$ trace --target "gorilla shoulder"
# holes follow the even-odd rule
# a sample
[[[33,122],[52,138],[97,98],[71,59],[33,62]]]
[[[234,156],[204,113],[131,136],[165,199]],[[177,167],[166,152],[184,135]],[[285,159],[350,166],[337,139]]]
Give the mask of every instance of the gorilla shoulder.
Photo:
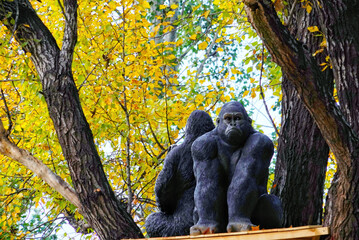
[[[216,133],[216,129],[215,129],[197,138],[193,143],[191,149],[193,158],[197,160],[206,159],[211,159],[216,158],[218,152],[217,139],[218,137]]]
[[[251,135],[248,138],[244,146],[243,151],[247,151],[249,150],[250,152],[257,153],[261,152],[262,153],[266,153],[267,157],[264,157],[270,159],[272,156],[274,151],[274,147],[273,143],[268,136],[259,132],[256,132]]]

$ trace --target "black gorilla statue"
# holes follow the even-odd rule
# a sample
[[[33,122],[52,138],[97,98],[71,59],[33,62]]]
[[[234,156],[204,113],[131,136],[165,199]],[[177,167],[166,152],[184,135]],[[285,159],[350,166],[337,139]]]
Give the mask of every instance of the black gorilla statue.
[[[184,142],[171,150],[168,154],[165,160],[164,166],[157,179],[155,186],[156,199],[160,212],[153,213],[147,217],[145,225],[147,232],[150,237],[162,237],[169,236],[188,235],[190,227],[194,224],[193,220],[194,198],[195,180],[193,170],[193,162],[191,154],[191,147],[193,142],[200,136],[210,131],[215,127],[210,116],[204,111],[197,110],[192,112],[187,121],[185,132],[185,137]]]
[[[190,228],[191,235],[221,232],[233,232],[250,230],[252,226],[258,225],[262,228],[272,228],[281,227],[282,219],[282,209],[280,201],[276,196],[267,194],[268,169],[273,152],[273,145],[270,139],[263,134],[255,131],[251,125],[252,121],[240,102],[229,102],[222,107],[217,122],[217,128],[199,137],[192,145],[192,153],[194,164],[194,173],[196,180],[196,185],[194,195],[195,206],[194,217],[195,225]]]

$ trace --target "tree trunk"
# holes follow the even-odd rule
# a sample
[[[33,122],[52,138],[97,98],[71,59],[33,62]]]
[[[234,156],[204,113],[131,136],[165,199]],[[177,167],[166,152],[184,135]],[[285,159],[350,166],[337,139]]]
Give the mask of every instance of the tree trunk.
[[[334,73],[340,106],[345,118],[358,137],[359,131],[359,34],[359,0],[341,1],[336,1],[319,1],[321,5],[315,5],[319,12],[324,34],[327,37],[329,54]],[[350,164],[340,164],[329,192],[326,203],[325,220],[325,224],[331,227],[332,235],[332,239],[359,239],[359,212],[358,208],[359,204],[359,146],[358,141],[352,140],[348,146],[352,154],[352,156]]]
[[[327,80],[326,75],[306,47],[292,35],[279,19],[270,0],[244,0],[246,13],[250,22],[264,42],[277,64],[281,66],[298,93],[300,97],[318,126],[327,143],[334,154],[337,161],[338,169],[328,196],[325,220],[325,224],[331,226],[331,239],[359,239],[359,213],[358,209],[359,203],[359,153],[358,122],[358,104],[354,107],[351,103],[358,103],[358,70],[358,1],[345,1],[341,0],[329,1],[312,1],[320,15],[321,26],[328,41],[328,52],[331,58],[335,79],[339,94],[347,98],[337,104],[328,89],[324,87]]]
[[[284,77],[282,85],[283,96],[282,101],[282,120],[281,135],[279,140],[274,185],[272,192],[281,198],[284,214],[283,221],[284,227],[321,224],[322,215],[323,195],[324,182],[329,149],[315,123],[305,107],[297,96],[297,93],[291,83]]]
[[[12,18],[17,20],[4,22],[11,32],[15,32],[15,38],[19,43],[24,45],[24,50],[31,53],[31,58],[36,68],[42,83],[43,91],[48,107],[50,116],[53,122],[65,157],[67,161],[75,191],[78,195],[82,206],[81,211],[86,219],[101,239],[114,239],[143,237],[142,233],[119,200],[117,200],[113,191],[110,186],[103,169],[94,141],[92,133],[84,115],[80,102],[78,92],[73,79],[71,67],[73,52],[77,39],[77,2],[73,0],[64,0],[64,8],[66,21],[62,49],[60,50],[54,38],[38,17],[27,0],[17,0],[13,1],[0,1],[0,19],[3,20],[8,12],[12,12]],[[19,27],[14,31],[15,26]]]
[[[284,210],[283,223],[285,227],[321,224],[322,220],[323,191],[329,148],[310,114],[298,96],[297,92],[286,76],[285,72],[283,72],[282,92],[283,96],[282,101],[282,114],[281,135],[279,139],[277,160],[276,165],[273,193],[280,197]],[[322,38],[315,37],[306,29],[310,26],[318,25],[314,17],[318,14],[313,10],[310,14],[299,4],[293,5],[293,1],[288,1],[287,10],[291,15],[287,18],[289,31],[300,40],[306,44],[310,51],[314,53],[318,48]],[[332,76],[328,76],[328,81],[327,88],[332,89]],[[319,57],[317,61],[319,64],[325,58]],[[331,75],[331,70],[327,72]]]

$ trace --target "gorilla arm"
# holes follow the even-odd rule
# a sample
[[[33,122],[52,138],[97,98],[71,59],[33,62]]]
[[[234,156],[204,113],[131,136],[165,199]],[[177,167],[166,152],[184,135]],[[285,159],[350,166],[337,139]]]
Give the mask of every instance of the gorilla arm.
[[[173,213],[176,208],[177,203],[178,199],[178,189],[176,175],[178,163],[180,159],[179,153],[180,147],[176,147],[169,152],[166,157],[163,169],[160,172],[156,182],[155,187],[156,201],[158,206],[161,211],[169,214]]]
[[[229,186],[227,194],[229,221],[227,228],[228,232],[248,230],[254,225],[249,221],[254,210],[259,197],[263,194],[267,193],[266,186],[268,178],[268,170],[271,158],[273,154],[273,143],[268,137],[263,134],[257,132],[251,135],[250,135],[242,149],[242,153],[240,157],[235,166],[230,166],[235,168],[233,177]]]

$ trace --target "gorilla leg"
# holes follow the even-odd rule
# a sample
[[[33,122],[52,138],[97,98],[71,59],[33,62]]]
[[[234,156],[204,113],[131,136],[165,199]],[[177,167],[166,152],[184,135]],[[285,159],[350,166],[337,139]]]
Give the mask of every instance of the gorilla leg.
[[[228,189],[227,196],[229,220],[227,227],[227,232],[234,232],[250,230],[252,226],[254,226],[250,219],[251,215],[255,208],[258,199],[260,195],[259,190],[256,179],[250,171],[247,170],[255,164],[255,160],[249,158],[245,159],[240,159],[235,167],[235,170]],[[236,154],[232,155],[235,156]]]
[[[145,222],[147,232],[150,237],[163,237],[174,236],[189,235],[189,230],[193,223],[193,215],[194,201],[193,196],[194,190],[194,186],[183,193],[181,197],[177,203],[177,207],[173,213],[169,214],[162,212],[153,213],[148,216]]]
[[[146,219],[145,224],[146,230],[150,238],[151,237],[161,237],[164,231],[165,231],[166,223],[168,216],[166,216],[166,214],[162,212],[157,212],[149,215]]]
[[[264,194],[259,198],[251,219],[254,224],[258,225],[262,228],[267,229],[274,228],[278,228],[282,227],[283,210],[282,209],[281,203],[278,197],[274,195]]]
[[[249,177],[235,175],[228,189],[227,195],[229,220],[227,227],[227,232],[237,232],[242,231],[251,230],[251,226],[256,226],[251,222],[250,217],[255,208],[258,197],[258,189],[253,183],[254,180]]]
[[[198,221],[190,230],[191,235],[205,234],[208,233],[222,232],[225,228],[227,216],[227,207],[225,199],[226,194],[225,187],[227,177],[225,176],[223,168],[217,159],[212,159],[210,160],[194,161],[194,168],[196,179],[196,186],[194,196],[196,209],[195,218],[198,212]]]
[[[273,152],[273,146],[271,141],[266,136],[256,133],[250,136],[247,140],[238,159],[231,159],[231,163],[237,164],[234,166],[230,166],[235,168],[231,183],[228,189],[227,198],[228,203],[229,221],[227,228],[227,232],[250,230],[254,225],[251,221],[251,217],[255,209],[260,196],[266,193],[266,189],[268,174],[268,168]],[[237,154],[233,154],[233,157],[238,158]]]
[[[156,212],[158,213],[153,213],[149,215],[147,219],[145,224],[147,232],[150,237],[165,237],[174,236],[189,235],[189,230],[193,223],[192,221],[188,221],[188,219],[183,219],[183,216],[178,215],[180,214],[169,215],[162,212]]]

